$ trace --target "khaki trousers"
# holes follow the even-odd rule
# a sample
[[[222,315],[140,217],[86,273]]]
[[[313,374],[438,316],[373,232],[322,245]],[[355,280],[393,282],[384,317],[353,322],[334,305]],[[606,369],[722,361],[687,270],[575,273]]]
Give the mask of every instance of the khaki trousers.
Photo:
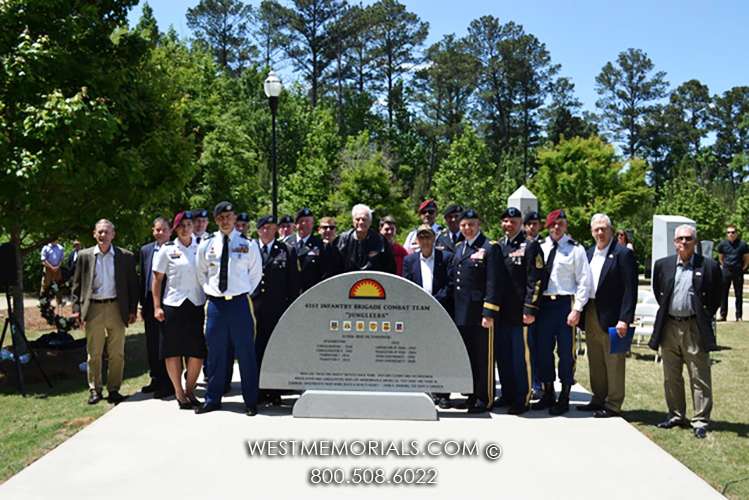
[[[119,391],[123,379],[124,367],[125,333],[126,328],[121,317],[117,301],[104,304],[91,303],[85,319],[85,329],[87,342],[88,360],[88,383],[90,389],[101,392],[103,386],[102,375],[102,356],[105,344],[108,352],[108,365],[107,388],[109,392]]]
[[[61,279],[61,270],[54,271],[45,266],[44,265],[40,294],[42,294],[50,285],[53,281],[57,281]],[[60,297],[58,293],[57,299],[59,300]]]
[[[608,331],[604,332],[599,323],[595,302],[592,298],[586,305],[585,312],[585,319],[587,354],[589,364],[591,389],[593,393],[592,404],[603,406],[620,414],[625,394],[625,379],[626,353],[610,354],[611,340]]]
[[[664,324],[661,346],[663,361],[665,396],[669,413],[668,417],[670,421],[686,422],[686,404],[683,373],[683,365],[687,365],[690,381],[694,412],[691,422],[693,428],[701,427],[706,428],[709,422],[713,403],[711,380],[711,370],[709,353],[704,350],[698,326],[696,319],[680,322],[667,318]]]

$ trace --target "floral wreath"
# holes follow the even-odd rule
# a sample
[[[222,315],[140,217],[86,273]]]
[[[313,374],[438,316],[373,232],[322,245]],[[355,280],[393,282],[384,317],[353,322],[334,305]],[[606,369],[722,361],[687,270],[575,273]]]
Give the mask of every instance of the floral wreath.
[[[51,325],[56,328],[59,333],[67,333],[76,325],[76,321],[74,317],[65,318],[57,314],[55,308],[52,304],[53,299],[60,293],[64,291],[69,291],[70,287],[68,281],[64,280],[53,280],[47,288],[41,293],[39,306],[42,317]]]

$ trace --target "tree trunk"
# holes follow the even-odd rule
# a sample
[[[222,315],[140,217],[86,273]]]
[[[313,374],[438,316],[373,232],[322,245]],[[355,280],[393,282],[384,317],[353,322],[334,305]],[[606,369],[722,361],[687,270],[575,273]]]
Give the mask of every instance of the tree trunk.
[[[21,249],[21,236],[20,238],[21,227],[11,229],[11,244],[14,246],[17,271],[17,278],[19,285],[12,288],[13,305],[14,309],[14,315],[17,325],[21,327],[25,332],[25,321],[23,297],[23,257]]]

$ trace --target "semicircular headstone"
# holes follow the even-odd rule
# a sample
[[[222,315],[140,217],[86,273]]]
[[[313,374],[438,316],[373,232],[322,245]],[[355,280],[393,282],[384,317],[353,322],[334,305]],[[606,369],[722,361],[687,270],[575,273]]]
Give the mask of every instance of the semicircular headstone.
[[[420,287],[405,279],[386,273],[365,271],[342,274],[320,283],[303,294],[289,307],[274,330],[264,355],[259,386],[269,389],[417,392],[472,392],[472,378],[469,359],[462,339],[453,321],[441,305]]]

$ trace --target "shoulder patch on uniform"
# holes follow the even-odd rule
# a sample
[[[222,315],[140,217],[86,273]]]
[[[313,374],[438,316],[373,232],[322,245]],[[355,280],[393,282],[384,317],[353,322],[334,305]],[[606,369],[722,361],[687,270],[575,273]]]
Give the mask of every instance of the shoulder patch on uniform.
[[[240,237],[245,238],[243,239],[249,240],[249,238],[245,235],[241,233],[239,233]]]
[[[535,265],[537,269],[542,269],[544,266],[544,259],[543,257],[539,252],[536,256]]]
[[[494,240],[490,240],[489,243],[490,245],[494,245],[498,244],[498,241]]]
[[[201,241],[207,241],[213,239],[215,235],[215,233],[211,233],[210,235],[202,239],[204,240]]]
[[[571,238],[569,240],[570,244],[574,246],[578,246],[580,244],[577,241]]]
[[[538,241],[539,245],[544,243],[545,242],[545,238],[540,238],[536,241]]]
[[[175,241],[173,240],[171,241],[170,241],[164,244],[164,246],[172,246],[176,245]]]

